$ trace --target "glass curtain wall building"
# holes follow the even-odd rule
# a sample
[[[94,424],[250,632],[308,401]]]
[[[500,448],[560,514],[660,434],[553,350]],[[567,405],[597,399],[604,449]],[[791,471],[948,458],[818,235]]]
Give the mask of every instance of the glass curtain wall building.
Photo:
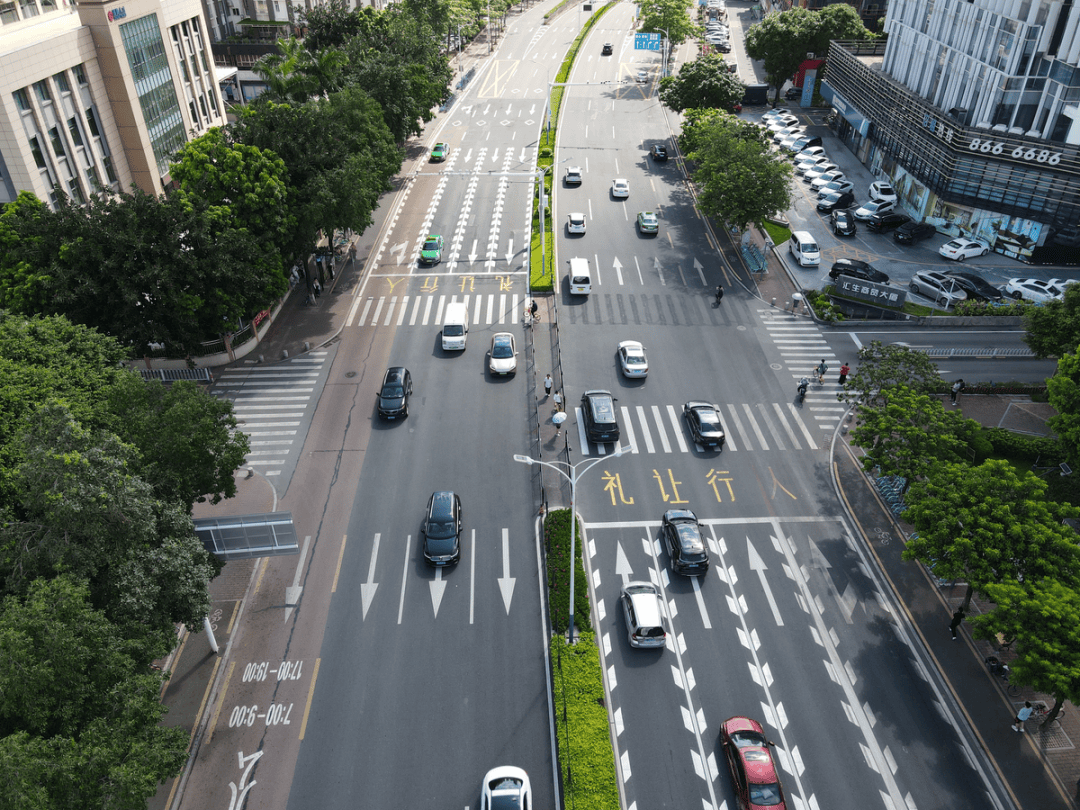
[[[1080,251],[1080,8],[1070,3],[1013,0],[891,0],[886,23],[887,43],[833,42],[830,50],[824,94],[838,111],[839,133],[871,169],[892,179],[909,211],[932,222],[944,233],[980,239],[1001,253],[1030,261],[1038,253],[1065,260]]]

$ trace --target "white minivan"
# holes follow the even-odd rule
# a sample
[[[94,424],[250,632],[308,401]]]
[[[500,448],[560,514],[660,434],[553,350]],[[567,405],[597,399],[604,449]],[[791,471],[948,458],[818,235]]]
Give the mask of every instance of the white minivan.
[[[443,351],[465,351],[466,343],[469,326],[468,309],[466,303],[456,302],[447,305],[441,334]]]
[[[789,241],[789,252],[796,260],[800,266],[820,266],[820,248],[810,233],[805,231],[794,231]]]
[[[591,275],[588,260],[581,258],[572,258],[570,262],[569,281],[570,279],[570,294],[587,295],[591,293]]]

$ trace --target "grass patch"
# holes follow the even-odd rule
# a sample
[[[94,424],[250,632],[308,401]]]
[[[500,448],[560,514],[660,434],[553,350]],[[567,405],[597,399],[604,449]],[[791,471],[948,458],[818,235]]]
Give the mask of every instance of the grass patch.
[[[569,626],[570,534],[570,509],[550,511],[544,523],[544,531],[547,554],[547,574],[552,630],[557,635],[565,634]],[[583,632],[591,630],[591,607],[588,595],[588,584],[583,565],[580,521],[577,525],[575,556],[575,589],[574,598],[576,627]]]
[[[764,229],[772,241],[774,245],[782,245],[790,239],[791,234],[791,230],[781,225],[766,221],[762,224]]]
[[[620,801],[598,649],[593,633],[582,633],[577,644],[570,646],[561,635],[553,636],[550,643],[559,760],[564,789],[564,807],[589,808],[593,810],[620,810]]]

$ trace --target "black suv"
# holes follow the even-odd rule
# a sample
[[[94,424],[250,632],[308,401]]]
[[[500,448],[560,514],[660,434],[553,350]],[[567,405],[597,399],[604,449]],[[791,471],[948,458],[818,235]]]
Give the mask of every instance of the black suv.
[[[663,514],[661,531],[670,559],[672,571],[688,576],[706,576],[709,566],[709,555],[701,534],[699,525],[695,514],[688,510],[671,510]]]
[[[937,232],[936,228],[933,224],[926,222],[918,222],[912,221],[906,223],[898,228],[894,233],[894,240],[899,243],[906,244],[912,244],[933,237]]]
[[[866,223],[867,229],[873,232],[882,232],[898,228],[903,225],[911,221],[910,217],[904,214],[893,211],[873,215]]]
[[[613,55],[613,47],[611,43],[604,43],[602,47],[602,55]]]
[[[889,276],[878,270],[868,263],[860,260],[843,258],[835,261],[829,273],[830,279],[836,280],[841,275],[883,284],[889,282]]]
[[[657,161],[666,161],[668,157],[666,146],[657,144],[652,146],[650,152],[652,158]]]
[[[412,391],[412,384],[410,372],[403,367],[391,367],[386,370],[378,398],[378,413],[380,417],[391,419],[408,416],[408,401]]]
[[[423,552],[425,560],[428,564],[436,567],[456,564],[460,559],[460,535],[462,528],[462,511],[459,497],[451,491],[436,491],[430,498],[421,532],[423,539]]]
[[[583,393],[581,404],[584,417],[585,432],[588,440],[595,443],[618,442],[620,438],[620,431],[616,417],[614,404],[615,400],[609,391],[603,390],[590,390]]]

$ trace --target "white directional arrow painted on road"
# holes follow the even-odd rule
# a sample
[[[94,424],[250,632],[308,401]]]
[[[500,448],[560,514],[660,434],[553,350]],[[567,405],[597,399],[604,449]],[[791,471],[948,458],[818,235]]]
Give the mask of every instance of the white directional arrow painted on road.
[[[360,587],[362,599],[362,619],[365,619],[368,611],[377,589],[378,585],[374,580],[376,564],[380,543],[381,534],[377,532],[374,536],[373,547],[369,565],[368,578],[366,583],[361,583]]]
[[[498,581],[507,614],[509,613],[514,587],[516,580],[510,576],[510,561],[509,532],[508,528],[502,528],[502,535],[503,567],[503,576]]]
[[[749,560],[751,570],[756,571],[760,580],[761,588],[768,601],[774,616],[777,626],[783,626],[784,622],[764,573],[767,569],[766,565],[747,536],[747,544]]]
[[[633,569],[621,545],[621,542],[617,541],[616,568],[616,574],[622,577],[623,587],[629,582],[633,574]]]
[[[508,241],[508,249],[506,255],[506,261],[508,264],[511,263],[514,255],[513,244],[513,238],[511,237]]]
[[[496,147],[493,151],[491,157],[491,158],[493,162],[497,162],[498,152],[498,147]]]
[[[404,252],[407,246],[407,243],[400,243],[391,247],[390,247],[388,252],[392,255],[397,254],[397,263],[399,266],[402,262],[404,257]]]
[[[622,272],[621,274],[622,267],[621,263],[617,257],[613,260],[613,268],[617,275],[619,285],[623,285]]]
[[[435,579],[429,583],[432,603],[434,614],[437,619],[438,612],[445,589],[446,583],[442,578],[442,568],[440,567],[435,569]]]
[[[468,256],[470,263],[475,263],[478,255],[476,251],[478,240],[474,239],[471,250]]]
[[[524,148],[522,148],[521,151],[519,161],[520,163],[524,163],[526,160],[526,153]]]
[[[706,283],[705,275],[703,271],[703,266],[696,257],[693,264],[695,269],[698,273],[703,287]]]
[[[292,586],[286,587],[286,602],[285,621],[289,619],[293,608],[298,602],[302,592],[302,588],[299,584],[303,571],[311,537],[306,535],[302,548],[295,573]]]
[[[464,162],[469,162],[471,159],[472,153],[472,149],[470,148],[467,152],[464,158]]]

